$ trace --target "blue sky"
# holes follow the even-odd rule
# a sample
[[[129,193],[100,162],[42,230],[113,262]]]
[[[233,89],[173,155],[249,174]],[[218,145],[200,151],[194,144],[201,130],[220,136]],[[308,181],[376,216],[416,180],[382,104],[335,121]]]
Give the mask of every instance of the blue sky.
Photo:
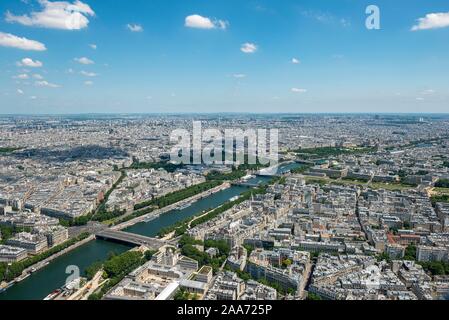
[[[449,112],[449,2],[445,0],[384,0],[380,1],[346,0],[116,0],[51,1],[42,0],[1,0],[0,5],[0,113],[98,113],[257,112]],[[376,4],[380,10],[381,30],[368,30],[365,26],[366,6]]]

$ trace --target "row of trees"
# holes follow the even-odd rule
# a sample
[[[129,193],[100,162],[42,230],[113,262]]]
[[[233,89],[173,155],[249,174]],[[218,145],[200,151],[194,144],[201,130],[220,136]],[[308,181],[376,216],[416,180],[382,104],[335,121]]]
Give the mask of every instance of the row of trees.
[[[128,251],[118,255],[111,253],[109,259],[102,263],[97,261],[86,269],[86,276],[91,279],[99,270],[103,269],[103,278],[108,279],[108,281],[97,291],[88,297],[89,300],[100,300],[106,293],[120,282],[128,274],[146,262],[150,260],[155,251],[148,250],[143,254],[139,251]]]
[[[431,201],[434,206],[437,202],[449,203],[449,194],[441,194],[437,195],[433,195],[431,198]]]
[[[0,150],[0,154],[10,153],[21,149],[22,148],[12,147],[1,147]]]
[[[203,183],[189,187],[185,189],[175,192],[171,193],[160,198],[158,198],[141,203],[134,206],[135,211],[131,214],[115,222],[117,223],[122,223],[144,215],[148,214],[152,212],[158,208],[162,208],[186,199],[191,197],[195,195],[206,191],[218,186],[223,182],[220,181],[208,181]],[[172,232],[168,230],[171,228],[166,228],[164,234]]]
[[[442,188],[449,188],[449,179],[440,179],[435,183],[435,187]]]
[[[206,181],[206,182],[189,187],[185,189],[174,192],[161,197],[140,203],[135,205],[134,208],[136,210],[152,206],[156,206],[160,208],[170,205],[183,200],[191,197],[195,195],[216,187],[223,183],[220,181]]]
[[[324,158],[332,156],[336,156],[346,154],[360,154],[378,151],[376,147],[353,148],[333,147],[318,147],[316,148],[310,148],[300,149],[293,151],[296,153],[303,159],[320,158]]]
[[[312,165],[301,165],[300,167],[292,169],[291,172],[291,173],[296,174],[302,174],[304,173],[312,167]]]
[[[166,171],[171,173],[174,172],[179,169],[181,169],[185,166],[182,164],[175,164],[168,162],[153,162],[155,163],[142,162],[134,161],[133,164],[127,169],[135,169],[133,170],[142,169],[156,169],[154,170],[162,169]]]
[[[440,261],[433,261],[431,262],[419,262],[419,264],[423,267],[425,271],[429,272],[433,275],[449,275],[449,263],[444,262]]]

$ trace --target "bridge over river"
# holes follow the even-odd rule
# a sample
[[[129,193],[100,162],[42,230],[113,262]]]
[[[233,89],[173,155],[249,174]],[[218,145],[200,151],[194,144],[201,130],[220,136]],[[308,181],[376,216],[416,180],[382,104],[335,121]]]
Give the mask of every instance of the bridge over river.
[[[169,243],[163,241],[159,239],[153,238],[127,232],[108,229],[99,232],[95,235],[97,239],[110,240],[121,242],[138,246],[145,246],[153,250],[157,250],[161,247]]]

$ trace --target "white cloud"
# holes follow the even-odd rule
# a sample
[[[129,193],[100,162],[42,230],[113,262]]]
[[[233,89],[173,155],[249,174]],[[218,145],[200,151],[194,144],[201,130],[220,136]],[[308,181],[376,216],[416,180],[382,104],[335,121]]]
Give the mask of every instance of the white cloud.
[[[0,46],[9,47],[25,50],[38,51],[45,51],[46,49],[45,45],[44,44],[34,40],[30,40],[26,38],[22,37],[20,37],[7,33],[0,32]]]
[[[91,60],[85,57],[80,57],[82,58],[75,58],[74,60],[79,63],[82,64],[87,65],[94,64],[94,61]]]
[[[95,44],[89,44],[90,47],[95,50],[97,49],[97,45]]]
[[[83,83],[87,86],[92,86],[93,85],[93,81],[86,81]]]
[[[335,18],[333,15],[327,12],[318,11],[314,10],[307,10],[300,13],[307,18],[309,18],[313,19],[321,23],[328,23],[332,22]]]
[[[190,28],[209,29],[223,29],[223,30],[227,28],[229,24],[227,21],[223,20],[209,19],[211,18],[200,16],[202,15],[195,14],[194,15],[190,15],[185,18],[185,26]]]
[[[290,90],[294,93],[306,93],[307,91],[307,89],[299,88],[293,88]]]
[[[29,79],[29,75],[24,73],[25,74],[20,74],[13,77],[14,79],[18,79],[23,80]]]
[[[80,74],[87,77],[96,77],[98,74],[92,72],[82,71],[81,70]]]
[[[346,28],[351,26],[351,21],[348,19],[341,17],[339,17],[331,13],[326,11],[316,10],[305,10],[301,12],[302,13],[300,14],[309,19],[313,19],[319,23],[323,24],[339,26]]]
[[[252,43],[243,43],[241,47],[241,51],[245,53],[252,53],[256,52],[258,48],[257,45],[256,45]]]
[[[413,26],[410,30],[414,31],[432,29],[442,28],[449,27],[449,12],[445,13],[432,13],[428,14],[424,17],[417,20],[418,24]]]
[[[19,89],[17,89],[17,93],[21,95],[25,94],[24,93],[23,90]]]
[[[38,98],[35,96],[30,96],[30,100],[35,100]]]
[[[48,81],[43,80],[41,81],[36,81],[35,84],[36,86],[41,87],[57,88],[61,86],[56,84],[55,84],[47,82]]]
[[[224,20],[219,20],[214,23],[217,24],[219,29],[225,30],[229,26],[229,22]]]
[[[72,3],[64,1],[57,1],[53,2],[46,0],[37,0],[42,7],[42,11],[34,11],[27,15],[14,15],[8,11],[6,14],[6,21],[12,23],[18,23],[27,26],[33,26],[45,28],[72,30],[77,30],[85,28],[88,26],[89,22],[88,16],[95,16],[95,12],[91,9],[89,5],[77,0]]]
[[[42,80],[45,78],[39,74],[33,74],[33,78],[38,80]]]
[[[300,64],[300,60],[296,58],[292,58],[291,63],[294,64]]]
[[[423,91],[422,90],[421,95],[432,95],[436,93],[436,91],[432,89],[428,89]]]
[[[143,32],[144,30],[142,26],[137,24],[127,24],[127,27],[130,31],[135,32]]]
[[[27,67],[31,67],[35,68],[42,67],[43,65],[43,63],[37,60],[35,61],[29,58],[25,58],[18,62],[17,61],[17,65],[20,66]]]
[[[247,76],[244,74],[233,74],[234,79],[235,78],[239,78],[237,79],[241,78],[245,78]]]

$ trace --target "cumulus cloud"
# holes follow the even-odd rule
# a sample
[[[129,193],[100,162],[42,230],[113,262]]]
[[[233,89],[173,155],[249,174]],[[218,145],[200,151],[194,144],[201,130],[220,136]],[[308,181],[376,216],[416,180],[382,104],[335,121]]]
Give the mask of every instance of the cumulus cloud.
[[[445,13],[432,13],[428,14],[424,17],[417,20],[418,24],[413,26],[411,29],[413,31],[423,30],[434,29],[449,27],[449,12]]]
[[[97,74],[93,72],[81,71],[80,74],[87,77],[95,77],[99,74]]]
[[[79,58],[75,58],[74,60],[79,63],[82,64],[87,65],[94,64],[94,61],[91,60],[86,57],[83,57]]]
[[[293,88],[290,90],[294,93],[306,93],[307,91],[307,89],[299,88]]]
[[[25,94],[24,93],[23,90],[19,89],[17,89],[17,93],[21,95]]]
[[[127,27],[130,31],[135,32],[143,32],[143,30],[144,30],[142,26],[137,24],[127,24]]]
[[[89,44],[90,47],[95,50],[97,49],[97,45],[95,44]]]
[[[18,23],[27,26],[32,26],[46,28],[70,30],[79,30],[87,27],[89,23],[88,16],[95,16],[95,12],[91,9],[89,5],[77,0],[72,3],[64,1],[57,1],[53,2],[46,0],[37,0],[42,8],[41,11],[34,11],[27,15],[15,15],[8,11],[6,14],[6,21],[12,23]]]
[[[296,58],[292,58],[291,63],[294,64],[300,64],[300,60]]]
[[[39,61],[38,60],[34,61],[30,58],[25,58],[18,62],[17,61],[17,65],[20,66],[36,68],[42,67],[43,65],[43,63]]]
[[[193,15],[190,15],[185,18],[185,26],[190,28],[207,29],[223,29],[223,30],[227,28],[229,24],[226,20],[221,20],[213,19],[196,14]]]
[[[42,75],[38,74],[33,74],[33,78],[39,80],[43,80],[44,78]]]
[[[30,40],[26,38],[22,37],[19,37],[12,34],[0,32],[0,46],[9,47],[25,50],[36,51],[44,51],[46,50],[46,46],[42,43],[34,40]]]
[[[245,53],[254,53],[256,52],[258,48],[256,44],[250,43],[243,43],[241,47],[241,51]]]
[[[56,84],[55,84],[47,82],[48,81],[43,80],[41,81],[36,81],[35,84],[36,86],[40,87],[57,88],[61,86]]]

